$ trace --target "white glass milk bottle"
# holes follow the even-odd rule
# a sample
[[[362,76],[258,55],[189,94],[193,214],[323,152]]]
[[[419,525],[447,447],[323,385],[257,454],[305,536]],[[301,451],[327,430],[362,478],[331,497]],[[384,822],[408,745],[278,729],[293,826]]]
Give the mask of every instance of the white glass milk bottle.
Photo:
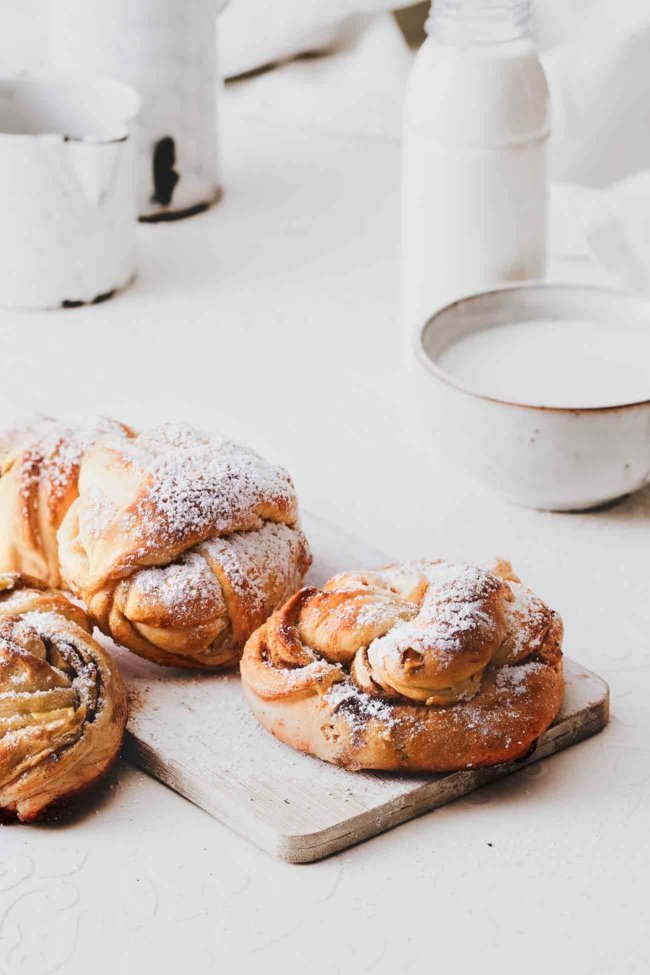
[[[549,133],[549,95],[544,72],[528,32],[529,0],[434,0],[428,26],[428,37],[415,60],[406,96],[403,142],[403,239],[402,310],[406,341],[410,348],[414,333],[438,307],[463,295],[504,282],[543,277],[545,267],[547,203],[546,144]]]

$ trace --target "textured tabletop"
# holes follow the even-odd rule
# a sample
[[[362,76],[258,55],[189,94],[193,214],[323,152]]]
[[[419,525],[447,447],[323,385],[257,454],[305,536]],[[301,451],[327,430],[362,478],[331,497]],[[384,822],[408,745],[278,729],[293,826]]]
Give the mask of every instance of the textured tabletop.
[[[303,131],[238,114],[226,116],[227,194],[217,210],[184,223],[140,228],[141,274],[129,292],[97,308],[33,315],[0,312],[1,412],[7,418],[22,410],[107,412],[138,426],[170,418],[225,431],[292,469],[304,506],[398,558],[443,556],[480,559],[500,553],[566,620],[566,651],[612,685],[612,721],[603,735],[331,859],[304,868],[278,863],[161,785],[121,763],[98,799],[50,827],[0,827],[0,974],[5,975],[229,971],[398,972],[431,969],[541,973],[560,969],[574,973],[647,971],[650,783],[650,653],[650,492],[645,491],[599,513],[556,515],[506,507],[459,476],[429,449],[412,410],[408,381],[398,368],[397,294],[399,149],[393,142]],[[601,281],[582,240],[573,192],[561,189],[554,197],[553,273]]]

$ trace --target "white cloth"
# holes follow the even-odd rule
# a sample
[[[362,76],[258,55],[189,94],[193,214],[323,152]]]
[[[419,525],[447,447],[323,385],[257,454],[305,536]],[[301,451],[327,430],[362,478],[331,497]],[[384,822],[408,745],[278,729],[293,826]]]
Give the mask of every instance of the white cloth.
[[[539,0],[533,7],[535,33],[539,40],[553,98],[554,134],[551,150],[551,171],[554,179],[603,186],[650,166],[650,4],[645,0],[570,0]],[[275,100],[282,99],[280,112],[294,113],[299,125],[306,114],[316,124],[349,131],[352,114],[356,113],[360,132],[377,136],[380,116],[382,135],[399,136],[399,115],[407,69],[405,47],[399,52],[395,29],[384,31],[384,51],[374,37],[372,59],[360,28],[376,32],[377,17],[350,19],[353,15],[401,5],[391,0],[274,0],[271,10],[260,15],[260,0],[232,0],[220,19],[221,53],[226,77],[301,51],[338,47],[341,54],[330,67],[313,61],[302,70],[282,66],[283,80],[270,79],[264,84]],[[349,51],[355,42],[362,49],[355,68]],[[263,85],[256,85],[256,97],[263,98]],[[315,92],[325,88],[322,98]],[[307,107],[311,97],[317,104]]]
[[[395,26],[386,19],[380,42],[377,35],[378,12],[409,4],[404,0],[230,0],[220,16],[220,55],[223,74],[229,78],[302,52],[318,50],[336,50],[331,67],[318,60],[305,63],[303,71],[281,65],[282,81],[270,78],[264,83],[288,119],[294,112],[298,125],[306,114],[313,122],[348,131],[356,114],[360,133],[398,137],[400,109],[409,56]],[[552,92],[554,108],[554,137],[550,154],[553,178],[601,187],[650,167],[650,5],[647,0],[538,0],[533,4],[534,22]],[[49,0],[0,0],[0,74],[36,68],[46,60]],[[265,99],[263,86],[252,82],[258,98]],[[354,47],[359,49],[358,62],[354,62]],[[311,96],[317,104],[307,107]]]
[[[571,206],[578,210],[586,241],[617,283],[632,290],[650,289],[650,145],[650,4],[645,0],[539,0],[534,6],[534,25],[553,97],[554,132],[551,147],[551,178],[593,188],[573,191]],[[247,116],[285,125],[366,138],[399,139],[403,94],[412,58],[394,19],[381,11],[407,3],[390,0],[231,0],[219,19],[222,70],[229,77],[301,52],[327,49],[326,56],[280,64],[273,70],[229,85],[227,96],[232,108]],[[47,58],[47,24],[43,0],[0,0],[0,69],[4,74],[39,67]]]
[[[226,97],[247,115],[287,126],[367,138],[399,139],[402,97],[412,62],[412,56],[393,18],[384,14],[360,18],[346,27],[346,44],[341,44],[334,53],[323,57],[291,61],[263,74],[232,82],[227,86]]]
[[[615,7],[606,0],[540,0],[535,8],[534,28],[551,88],[554,124],[550,150],[551,178],[557,183],[583,184],[560,189],[552,234],[551,275],[556,264],[565,270],[578,252],[591,255],[596,281],[603,271],[612,284],[634,292],[650,292],[650,70],[650,7],[645,0],[624,0]],[[228,86],[228,99],[239,112],[285,125],[365,138],[399,139],[404,90],[413,57],[392,18],[378,13],[349,23],[335,50],[326,57],[283,64],[272,71]],[[228,23],[224,15],[222,41],[237,48],[233,19]],[[563,226],[581,227],[581,241],[563,242]],[[329,0],[309,5],[313,15],[328,8]],[[232,0],[231,12],[243,8],[254,0]],[[287,15],[293,0],[284,0],[279,5]],[[575,273],[585,279],[584,261]],[[336,7],[340,14],[345,0],[337,0]],[[362,0],[348,0],[350,10]],[[570,220],[559,216],[570,210]]]
[[[223,40],[221,47],[222,64],[225,77],[233,77],[261,66],[307,51],[323,50],[348,43],[348,29],[354,26],[356,16],[410,5],[408,0],[316,0],[229,0],[220,20],[220,30]]]
[[[609,0],[580,0],[585,13],[577,33],[575,25],[549,49],[544,52],[543,58],[553,98],[554,126],[551,161],[554,178],[598,186],[607,184],[650,166],[650,4],[645,0],[621,0],[614,4]],[[540,3],[540,29],[542,20],[557,15],[572,5],[562,0],[552,0],[549,9]]]

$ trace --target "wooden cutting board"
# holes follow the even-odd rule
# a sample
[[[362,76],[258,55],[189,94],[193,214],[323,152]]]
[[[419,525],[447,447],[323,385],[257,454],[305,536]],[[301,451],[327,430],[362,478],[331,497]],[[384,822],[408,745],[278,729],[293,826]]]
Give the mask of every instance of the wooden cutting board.
[[[566,697],[558,718],[526,761],[486,769],[439,775],[402,776],[384,773],[352,773],[298,753],[265,734],[247,710],[237,674],[208,676],[158,667],[110,645],[118,655],[129,688],[130,715],[124,753],[128,759],[272,855],[297,864],[314,861],[344,849],[576,743],[602,729],[608,721],[608,688],[603,680],[571,661],[566,662]],[[375,567],[388,561],[384,555],[313,516],[304,517],[304,526],[312,545],[315,561],[307,581],[317,585],[344,568]]]

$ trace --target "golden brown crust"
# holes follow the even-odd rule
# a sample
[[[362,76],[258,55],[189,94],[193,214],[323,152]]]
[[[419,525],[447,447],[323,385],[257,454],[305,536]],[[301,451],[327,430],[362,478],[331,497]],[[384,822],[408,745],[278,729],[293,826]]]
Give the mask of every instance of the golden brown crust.
[[[240,667],[245,694],[260,723],[276,737],[294,747],[344,767],[439,772],[497,764],[523,757],[554,720],[563,699],[561,618],[518,581],[508,563],[499,562],[490,570],[462,564],[421,562],[387,567],[380,571],[337,576],[322,589],[301,589],[248,640]]]
[[[297,500],[288,473],[265,462],[249,449],[217,437],[205,436],[185,427],[166,426],[143,434],[124,446],[100,445],[85,456],[79,483],[80,495],[68,512],[58,535],[63,573],[74,592],[83,597],[93,621],[108,635],[143,657],[164,665],[213,669],[229,666],[237,662],[246,639],[300,584],[311,562],[307,541],[299,527]]]
[[[98,441],[108,438],[124,439],[132,434],[123,424],[103,417],[93,417],[70,422],[58,421],[49,417],[37,417],[16,428],[0,432],[0,571],[26,573],[51,586],[60,586],[59,558],[56,534],[66,513],[77,496],[80,462],[85,451]]]
[[[52,805],[58,805],[85,790],[107,772],[119,753],[127,718],[126,692],[119,672],[111,657],[93,640],[85,614],[62,595],[48,590],[35,581],[17,574],[0,574],[0,814],[28,822],[42,817]]]

